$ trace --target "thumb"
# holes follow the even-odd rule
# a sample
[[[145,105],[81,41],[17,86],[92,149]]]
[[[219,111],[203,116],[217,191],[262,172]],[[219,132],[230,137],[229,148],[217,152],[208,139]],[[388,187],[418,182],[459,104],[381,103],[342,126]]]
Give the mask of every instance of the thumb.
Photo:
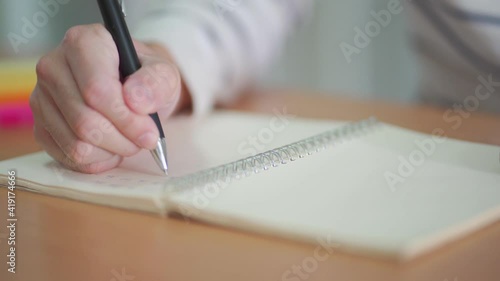
[[[150,114],[159,111],[173,111],[179,99],[181,90],[180,75],[178,69],[174,64],[166,61],[161,61],[147,62],[143,61],[143,66],[135,73],[128,77],[124,85],[124,100],[128,107],[133,111],[140,114]]]

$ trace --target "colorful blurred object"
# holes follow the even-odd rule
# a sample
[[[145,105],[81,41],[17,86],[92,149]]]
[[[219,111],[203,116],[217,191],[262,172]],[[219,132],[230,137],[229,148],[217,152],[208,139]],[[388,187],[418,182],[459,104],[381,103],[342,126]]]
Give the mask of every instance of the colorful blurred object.
[[[32,112],[28,104],[25,101],[21,102],[0,104],[0,128],[10,128],[29,125],[33,125],[33,117]]]
[[[11,128],[23,126],[31,126],[33,123],[33,118],[32,113],[29,107],[29,97],[36,83],[36,77],[35,70],[36,60],[12,60],[0,62],[0,128]]]

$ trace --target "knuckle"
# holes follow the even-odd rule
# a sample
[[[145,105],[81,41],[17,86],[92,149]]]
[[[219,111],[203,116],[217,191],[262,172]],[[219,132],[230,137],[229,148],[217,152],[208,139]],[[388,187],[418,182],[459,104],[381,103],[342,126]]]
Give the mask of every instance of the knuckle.
[[[96,44],[96,43],[102,47],[100,51],[105,53],[114,60],[118,60],[118,52],[115,44],[111,36],[104,26],[100,24],[94,24],[90,25],[82,25],[71,27],[66,33],[62,41],[62,45],[66,48],[75,49],[80,52],[86,52],[89,47],[89,44]]]
[[[108,93],[109,89],[109,86],[105,83],[101,83],[98,81],[91,81],[93,82],[89,82],[87,86],[82,90],[82,96],[85,101],[90,107],[97,108],[103,106],[102,102],[103,104],[104,99]]]
[[[62,42],[63,45],[67,45],[71,46],[78,45],[81,41],[82,35],[86,33],[88,29],[84,26],[80,25],[69,28],[66,32]]]
[[[74,125],[73,124],[74,133],[81,139],[85,141],[89,141],[91,139],[89,135],[90,134],[91,134],[93,129],[97,129],[97,126],[95,126],[95,123],[92,117],[85,114],[80,114],[76,119]]]
[[[49,56],[43,56],[37,63],[35,69],[38,79],[43,81],[48,79],[50,75],[51,71],[52,64],[50,59]]]

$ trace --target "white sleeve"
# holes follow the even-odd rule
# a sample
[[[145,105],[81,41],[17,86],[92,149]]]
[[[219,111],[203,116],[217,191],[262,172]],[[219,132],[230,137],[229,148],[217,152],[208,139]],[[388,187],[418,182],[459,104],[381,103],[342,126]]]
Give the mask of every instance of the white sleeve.
[[[192,97],[195,114],[204,114],[210,110],[216,102],[227,102],[250,81],[254,79],[267,68],[272,59],[283,45],[286,38],[305,17],[313,1],[309,0],[156,0],[154,7],[132,31],[133,37],[140,40],[159,42],[166,46],[174,57]]]

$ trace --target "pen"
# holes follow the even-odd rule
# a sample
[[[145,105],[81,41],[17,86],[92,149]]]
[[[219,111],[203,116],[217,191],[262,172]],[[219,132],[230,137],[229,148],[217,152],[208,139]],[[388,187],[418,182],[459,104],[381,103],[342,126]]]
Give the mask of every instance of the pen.
[[[97,0],[106,28],[111,34],[118,49],[120,62],[119,67],[121,78],[124,79],[134,73],[141,68],[140,62],[127,26],[125,20],[125,16],[122,4],[117,1],[119,0]],[[154,121],[159,131],[160,136],[158,140],[156,148],[150,152],[161,169],[168,175],[168,166],[166,152],[166,140],[158,114],[149,114]]]

